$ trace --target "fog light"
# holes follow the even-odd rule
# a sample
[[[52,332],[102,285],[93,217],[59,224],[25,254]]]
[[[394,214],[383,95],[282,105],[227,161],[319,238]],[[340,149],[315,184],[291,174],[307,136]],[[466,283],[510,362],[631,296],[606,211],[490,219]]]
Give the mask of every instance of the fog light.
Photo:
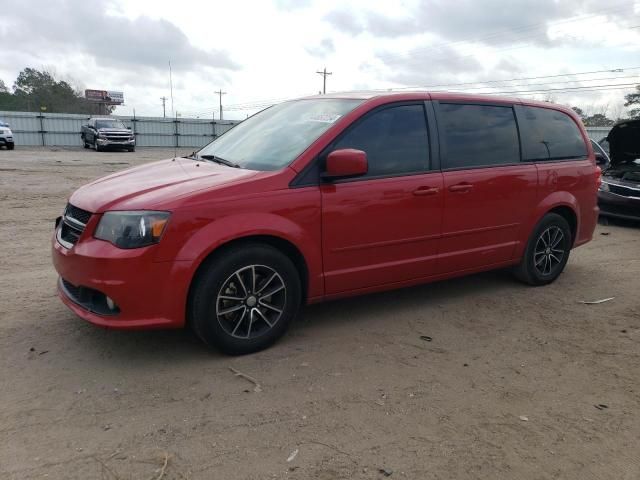
[[[105,296],[107,306],[111,311],[115,310],[116,306],[115,302],[109,297],[107,296]]]

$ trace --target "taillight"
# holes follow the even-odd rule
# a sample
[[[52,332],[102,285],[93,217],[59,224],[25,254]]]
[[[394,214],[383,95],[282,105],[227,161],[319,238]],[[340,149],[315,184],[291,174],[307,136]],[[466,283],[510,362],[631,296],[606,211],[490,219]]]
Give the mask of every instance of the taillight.
[[[596,183],[597,189],[599,189],[602,183],[602,171],[600,167],[598,166],[596,166]]]

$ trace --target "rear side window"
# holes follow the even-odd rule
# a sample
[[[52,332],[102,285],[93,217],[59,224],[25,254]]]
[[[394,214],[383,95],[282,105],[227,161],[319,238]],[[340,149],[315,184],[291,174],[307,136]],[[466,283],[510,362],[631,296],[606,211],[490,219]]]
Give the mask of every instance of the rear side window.
[[[367,155],[369,168],[366,177],[385,176],[392,176],[425,171],[429,164],[429,146],[427,128],[423,104],[395,106],[371,113],[353,127],[333,146],[333,150],[351,148],[364,151]]]
[[[541,161],[586,158],[588,154],[586,145],[579,128],[571,117],[560,111],[544,108],[523,106],[521,111],[523,112],[521,130],[524,159],[530,161]]]
[[[511,107],[480,105],[448,104],[441,103],[439,107],[439,123],[446,150],[443,169],[462,168],[508,164],[520,163],[520,147],[516,122],[514,113]]]

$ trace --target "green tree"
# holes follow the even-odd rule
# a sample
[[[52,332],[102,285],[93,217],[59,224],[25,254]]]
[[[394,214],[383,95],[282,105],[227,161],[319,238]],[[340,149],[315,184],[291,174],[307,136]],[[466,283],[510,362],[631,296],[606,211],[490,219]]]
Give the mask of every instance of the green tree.
[[[629,112],[629,116],[632,118],[640,118],[640,84],[636,88],[636,92],[625,95],[625,107],[634,106],[639,106],[636,108],[632,108]]]
[[[590,127],[606,127],[611,126],[615,123],[614,120],[610,119],[605,115],[601,113],[598,113],[593,115],[583,118],[584,125]]]
[[[66,81],[56,80],[53,74],[47,71],[41,71],[28,67],[20,72],[13,86],[13,95],[7,91],[3,94],[0,90],[0,110],[37,111],[44,107],[47,112],[70,113],[84,113],[88,114],[97,113],[98,105],[85,99]],[[109,113],[116,107],[106,106],[107,112]]]
[[[577,107],[573,106],[575,107],[571,107],[574,111],[583,121],[583,123],[585,118],[585,114],[584,112],[581,108]]]
[[[2,79],[0,79],[0,93],[9,93],[9,91],[6,85]]]

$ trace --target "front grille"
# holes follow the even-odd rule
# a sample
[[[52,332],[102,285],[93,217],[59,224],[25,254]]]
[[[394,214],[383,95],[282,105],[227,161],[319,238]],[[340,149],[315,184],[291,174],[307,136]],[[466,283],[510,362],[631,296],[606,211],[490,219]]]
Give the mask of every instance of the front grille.
[[[610,192],[620,195],[630,197],[640,197],[640,189],[628,187],[620,185],[610,183],[609,188]]]
[[[110,141],[117,141],[122,142],[130,140],[131,134],[104,134],[105,138]]]
[[[92,214],[69,203],[65,209],[62,219],[59,234],[59,239],[63,245],[69,248],[77,243],[79,238],[83,232]]]
[[[69,203],[66,208],[64,215],[73,219],[85,225],[87,224],[91,216],[91,212],[86,211],[79,208]]]

